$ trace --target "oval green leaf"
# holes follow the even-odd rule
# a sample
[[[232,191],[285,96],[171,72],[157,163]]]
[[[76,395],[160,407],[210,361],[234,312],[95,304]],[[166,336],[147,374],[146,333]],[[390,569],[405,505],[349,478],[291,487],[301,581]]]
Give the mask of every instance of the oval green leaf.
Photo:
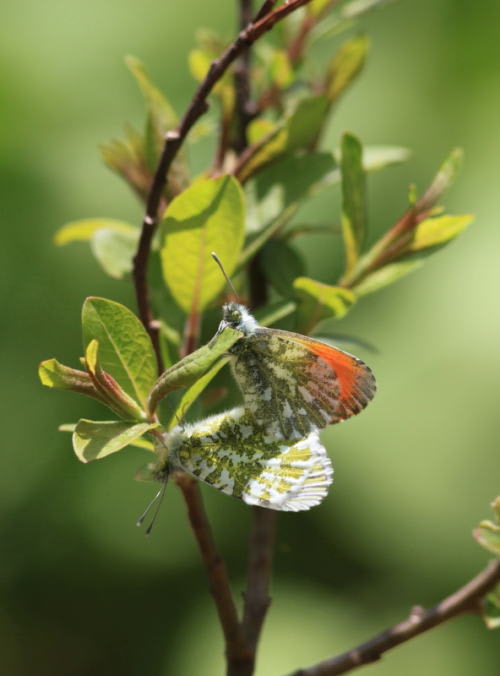
[[[70,222],[61,227],[56,233],[53,241],[56,246],[60,246],[77,241],[89,241],[98,230],[105,229],[123,233],[132,233],[137,232],[137,228],[125,222],[117,220],[105,218],[94,218],[92,219],[83,219]]]
[[[158,427],[157,423],[145,423],[133,424],[116,421],[94,421],[82,419],[76,425],[72,438],[74,451],[80,461],[86,463],[105,457],[118,451],[133,443],[150,430]]]
[[[357,76],[361,71],[365,63],[369,45],[368,39],[364,36],[357,36],[341,44],[339,49],[334,55],[328,66],[328,70],[325,85],[325,94],[332,103],[338,98]]]
[[[173,200],[166,211],[163,224],[164,240],[161,252],[162,269],[165,281],[178,304],[186,313],[200,312],[220,293],[226,282],[210,254],[214,250],[222,261],[228,275],[232,274],[236,266],[244,239],[244,203],[242,190],[237,181],[228,175],[219,178],[199,180]]]
[[[466,214],[464,215],[444,215],[439,217],[426,219],[418,224],[414,231],[413,238],[408,250],[414,252],[445,244],[461,233],[474,219],[473,214]]]
[[[189,387],[195,383],[212,365],[216,360],[225,355],[231,346],[243,336],[242,332],[226,327],[223,331],[219,332],[206,344],[184,358],[165,371],[158,379],[151,392],[148,405],[148,409],[152,414],[160,401],[172,391]]]
[[[360,141],[353,134],[345,133],[342,138],[341,147],[342,201],[342,223],[346,260],[346,275],[353,269],[360,255],[365,238],[366,228],[366,199],[365,174],[362,159],[363,153]]]
[[[192,405],[203,392],[217,374],[225,365],[229,360],[228,356],[218,361],[192,385],[186,391],[183,395],[167,427],[171,429],[180,423],[178,421],[183,419]]]
[[[130,442],[129,445],[132,446],[153,452],[154,452],[154,444],[150,441],[145,438],[141,437]],[[68,423],[59,425],[58,429],[59,431],[73,433],[77,427],[77,423]]]
[[[140,231],[136,228],[131,231],[120,231],[107,228],[102,228],[93,233],[90,244],[92,252],[105,272],[110,276],[117,279],[122,279],[132,271],[133,263],[133,258],[136,253]]]
[[[358,296],[362,296],[367,295],[393,283],[409,273],[417,269],[423,265],[424,261],[420,259],[391,263],[376,271],[370,274],[354,287],[354,290]]]
[[[150,338],[139,319],[126,307],[118,303],[103,298],[89,297],[84,303],[82,313],[82,323],[84,346],[85,351],[93,338],[99,342],[100,366],[117,381],[124,391],[144,408],[150,391],[156,381],[156,360]]]
[[[297,296],[300,302],[297,310],[298,326],[307,334],[317,323],[323,319],[335,317],[342,318],[356,301],[356,296],[351,290],[341,287],[324,284],[306,277],[300,277],[295,280],[293,285]]]
[[[500,628],[500,584],[496,586],[494,591],[486,596],[484,600],[483,611],[483,618],[488,629],[495,629]]]
[[[87,395],[97,399],[101,400],[100,394],[96,389],[89,374],[85,372],[68,367],[62,364],[55,359],[49,359],[40,363],[38,373],[41,383],[45,386],[52,388],[70,391]]]
[[[276,126],[267,136],[257,143],[247,161],[242,165],[237,174],[240,181],[244,182],[261,168],[286,153],[290,153],[306,147],[316,139],[321,129],[329,108],[329,103],[326,97],[322,95],[317,95],[300,100],[294,110],[283,123]]]

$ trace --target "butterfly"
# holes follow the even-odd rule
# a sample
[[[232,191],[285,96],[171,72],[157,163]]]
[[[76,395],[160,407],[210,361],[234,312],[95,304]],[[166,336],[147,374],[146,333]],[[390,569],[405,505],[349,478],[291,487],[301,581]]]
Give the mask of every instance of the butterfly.
[[[178,426],[164,436],[160,457],[156,465],[150,466],[150,477],[165,483],[170,473],[176,470],[184,471],[226,494],[242,499],[245,503],[282,511],[297,511],[306,510],[320,503],[327,493],[328,487],[332,482],[333,470],[330,459],[321,443],[317,432],[313,431],[299,439],[287,440],[256,424],[253,415],[242,406],[227,412],[209,417],[196,423]]]
[[[178,426],[164,436],[158,462],[150,468],[150,477],[166,484],[169,474],[177,470],[184,471],[226,494],[239,498],[248,504],[284,511],[302,511],[317,505],[323,500],[333,479],[333,468],[319,437],[319,430],[329,424],[338,422],[358,413],[369,403],[375,392],[375,379],[369,367],[356,357],[303,335],[260,326],[245,306],[232,302],[225,305],[218,333],[229,327],[239,330],[244,335],[229,349],[233,373],[243,394],[244,406],[183,426]]]
[[[328,425],[342,421],[360,412],[374,396],[376,388],[375,379],[371,370],[365,363],[353,355],[301,334],[260,326],[245,306],[231,301],[223,306],[223,318],[219,326],[219,332],[226,327],[237,329],[244,334],[230,349],[232,372],[243,394],[245,408],[257,424],[266,429],[268,435],[290,440],[301,438]]]

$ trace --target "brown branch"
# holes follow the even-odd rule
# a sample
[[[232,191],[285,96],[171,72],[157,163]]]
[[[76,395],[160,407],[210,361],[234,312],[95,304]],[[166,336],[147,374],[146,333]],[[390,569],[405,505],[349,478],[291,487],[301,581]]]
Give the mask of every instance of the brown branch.
[[[223,171],[227,152],[230,146],[231,136],[231,127],[233,112],[229,113],[223,109],[219,123],[219,135],[216,153],[210,175],[214,177],[220,176]]]
[[[255,23],[259,21],[272,11],[273,8],[277,1],[278,0],[265,0],[265,1],[258,12],[254,18],[253,22]]]
[[[428,630],[464,613],[479,612],[482,598],[500,581],[500,559],[495,559],[484,570],[460,589],[427,611],[417,608],[410,614],[409,618],[351,650],[307,668],[294,672],[289,676],[333,676],[346,673],[358,667],[378,661],[385,652]]]
[[[197,481],[184,473],[178,473],[175,479],[183,494],[187,506],[189,520],[197,541],[210,584],[210,590],[214,600],[224,635],[228,665],[241,663],[247,658],[247,652],[238,618],[237,612],[232,595],[224,562],[217,550],[214,542],[209,522],[207,518]],[[239,673],[235,669],[233,673]]]
[[[250,84],[251,62],[251,52],[248,48],[243,53],[235,66],[234,75],[236,102],[235,108],[237,127],[237,133],[234,146],[236,151],[240,153],[245,149],[248,144],[247,139],[247,126],[255,114],[255,106],[252,106]],[[252,22],[252,10],[253,0],[238,0],[240,12],[239,21],[239,27],[241,31]]]
[[[315,26],[317,22],[312,16],[305,16],[303,21],[297,33],[291,41],[287,48],[287,54],[289,59],[292,64],[296,64],[302,60],[307,44],[307,40],[311,31]]]
[[[244,594],[243,631],[248,646],[252,653],[253,661],[255,661],[256,650],[262,628],[271,599],[269,593],[276,528],[276,512],[258,507],[254,507],[252,517],[252,528],[249,540],[249,551],[247,577],[247,588]]]
[[[239,33],[236,39],[224,52],[221,56],[212,63],[205,79],[199,86],[192,99],[190,104],[177,129],[166,134],[164,146],[153,179],[147,202],[138,249],[133,262],[133,272],[139,315],[153,342],[160,370],[162,369],[159,342],[158,329],[153,320],[149,299],[147,276],[148,262],[152,239],[159,221],[159,209],[169,170],[172,163],[192,127],[208,109],[207,99],[213,88],[232,63],[259,38],[276,24],[298,8],[307,4],[312,0],[290,0],[273,11],[269,11],[275,3],[265,0],[254,21]]]
[[[254,668],[256,646],[269,602],[268,593],[274,538],[274,515],[256,515],[250,546],[248,584],[245,603],[244,622],[240,624],[231,591],[224,562],[216,549],[211,530],[196,481],[184,474],[179,474],[176,479],[186,502],[190,522],[201,554],[224,635],[228,676],[251,676]],[[298,8],[308,4],[312,0],[291,0],[273,10],[276,0],[265,0],[253,21],[244,27],[231,45],[211,65],[204,81],[200,83],[177,129],[168,132],[151,185],[147,200],[137,252],[133,261],[133,276],[139,315],[152,340],[157,357],[159,372],[163,370],[159,341],[159,333],[151,311],[147,278],[149,256],[153,239],[164,203],[163,195],[170,167],[192,127],[208,109],[207,99],[213,88],[229,67],[259,38],[276,24]]]

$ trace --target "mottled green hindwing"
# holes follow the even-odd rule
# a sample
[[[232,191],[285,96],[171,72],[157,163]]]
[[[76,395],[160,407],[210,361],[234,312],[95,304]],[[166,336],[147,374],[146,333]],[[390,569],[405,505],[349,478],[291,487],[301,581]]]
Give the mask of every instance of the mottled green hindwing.
[[[243,408],[236,408],[231,411],[208,418],[196,424],[177,428],[166,437],[167,456],[160,460],[157,469],[157,478],[165,476],[167,462],[171,469],[181,469],[219,490],[227,494],[241,499],[248,504],[286,511],[306,510],[320,503],[325,496],[332,481],[333,470],[329,459],[315,431],[300,440],[277,438],[268,431],[256,425],[252,415]]]

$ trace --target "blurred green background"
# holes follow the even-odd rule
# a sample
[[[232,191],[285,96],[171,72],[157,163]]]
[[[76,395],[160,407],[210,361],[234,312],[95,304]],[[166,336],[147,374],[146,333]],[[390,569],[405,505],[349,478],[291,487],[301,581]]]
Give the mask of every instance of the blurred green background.
[[[151,495],[151,486],[131,481],[145,455],[134,449],[89,467],[78,464],[71,451],[69,436],[57,432],[58,423],[103,416],[90,400],[42,389],[35,375],[38,361],[54,356],[74,366],[80,351],[79,309],[86,295],[101,295],[135,306],[130,286],[107,279],[82,244],[57,251],[50,242],[57,226],[79,217],[108,216],[140,223],[141,208],[124,185],[100,164],[96,144],[120,135],[123,121],[142,123],[142,102],[121,58],[129,52],[139,57],[181,112],[194,88],[185,60],[197,27],[208,26],[230,38],[235,21],[233,0],[142,1],[25,0],[3,5],[0,50],[0,180],[3,244],[0,249],[2,322],[1,347],[4,422],[0,479],[1,546],[0,663],[2,672],[14,676],[154,675],[222,674],[222,639],[179,494],[170,487],[154,536],[145,539],[133,523]],[[458,241],[433,257],[422,270],[359,304],[337,329],[372,341],[381,351],[374,355],[358,350],[378,375],[379,394],[363,416],[323,433],[334,461],[336,482],[325,504],[308,514],[280,516],[272,605],[259,655],[258,676],[276,676],[346,649],[406,616],[412,604],[432,605],[482,568],[488,557],[471,539],[471,528],[489,513],[488,503],[500,492],[498,429],[500,246],[498,173],[500,101],[499,4],[446,0],[402,0],[368,17],[361,22],[373,41],[367,69],[337,109],[325,144],[336,145],[340,132],[349,128],[366,143],[403,145],[415,151],[410,162],[369,178],[370,218],[375,232],[393,222],[405,207],[406,185],[414,180],[423,188],[450,148],[463,145],[467,164],[446,201],[449,212],[475,212],[478,220]],[[372,675],[493,676],[500,672],[500,635],[487,631],[478,619],[465,617],[393,651],[369,670]],[[248,508],[208,489],[204,493],[219,545],[228,561],[236,595],[243,589]],[[334,239],[317,237],[303,247],[312,273],[325,281],[333,281]],[[303,211],[303,218],[338,219],[338,196],[334,189]],[[202,168],[209,155],[197,154],[194,163]],[[192,152],[209,153],[202,144]]]

